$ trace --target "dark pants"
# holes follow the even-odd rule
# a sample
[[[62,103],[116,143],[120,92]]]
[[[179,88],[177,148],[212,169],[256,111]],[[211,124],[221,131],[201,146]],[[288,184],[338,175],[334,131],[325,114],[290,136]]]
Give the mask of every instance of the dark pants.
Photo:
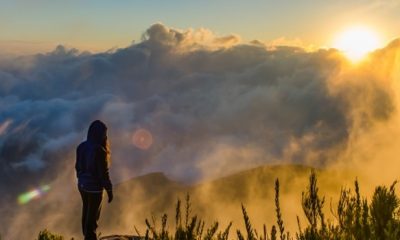
[[[83,205],[82,210],[82,229],[84,237],[85,240],[97,240],[97,237],[96,230],[98,226],[97,221],[99,220],[101,208],[102,194],[103,193],[96,193],[86,192],[80,189],[79,189],[81,196]]]

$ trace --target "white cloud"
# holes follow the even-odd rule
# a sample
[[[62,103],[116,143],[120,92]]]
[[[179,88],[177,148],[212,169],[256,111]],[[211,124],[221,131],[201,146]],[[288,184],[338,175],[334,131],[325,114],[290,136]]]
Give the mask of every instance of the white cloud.
[[[127,177],[152,171],[161,171],[176,179],[191,181],[216,177],[260,164],[283,162],[293,162],[324,166],[337,163],[339,158],[350,162],[356,156],[364,156],[369,154],[353,154],[361,149],[377,150],[377,147],[364,144],[386,130],[385,124],[397,119],[398,95],[399,41],[395,41],[387,47],[374,53],[369,60],[357,66],[350,66],[341,54],[334,50],[307,51],[300,47],[277,46],[272,49],[261,43],[242,43],[237,36],[218,37],[208,30],[177,30],[156,23],[146,31],[142,42],[124,48],[97,54],[84,53],[60,46],[50,53],[0,60],[0,193],[12,196],[23,191],[29,186],[47,181],[73,181],[74,149],[86,136],[87,129],[91,121],[100,118],[108,125],[112,150],[112,179],[117,182]],[[141,127],[152,133],[154,144],[147,150],[140,150],[132,145],[132,134]],[[17,220],[15,224],[33,219]]]
[[[114,51],[92,54],[60,46],[50,53],[18,58],[0,63],[0,123],[11,119],[13,128],[26,124],[14,134],[4,131],[0,148],[0,165],[5,169],[37,152],[45,170],[56,169],[57,163],[67,161],[62,154],[73,153],[78,141],[84,139],[86,130],[91,121],[97,118],[103,119],[109,126],[113,150],[113,174],[115,179],[123,179],[122,171],[129,176],[155,170],[162,171],[178,179],[197,180],[205,175],[200,167],[205,160],[210,161],[222,153],[217,149],[210,150],[210,142],[217,141],[213,146],[221,146],[225,149],[235,148],[234,143],[240,145],[243,152],[256,151],[258,156],[265,155],[264,161],[248,159],[248,166],[276,161],[310,162],[321,165],[334,161],[332,154],[346,144],[354,127],[355,119],[362,119],[366,126],[378,120],[384,121],[390,118],[395,108],[391,87],[380,84],[381,76],[364,74],[347,66],[339,53],[333,50],[306,51],[299,47],[287,47],[277,46],[272,50],[262,44],[241,43],[238,36],[215,36],[210,30],[176,30],[157,23],[146,31],[142,42]],[[131,145],[132,133],[139,128],[144,128],[151,132],[154,138],[154,144],[148,151],[141,151]],[[62,151],[58,148],[46,148],[69,134],[74,137],[66,141]],[[177,172],[168,166],[181,166]],[[213,175],[218,176],[223,170],[215,170]],[[399,44],[395,45],[391,51],[397,51]],[[226,157],[224,167],[232,157]]]

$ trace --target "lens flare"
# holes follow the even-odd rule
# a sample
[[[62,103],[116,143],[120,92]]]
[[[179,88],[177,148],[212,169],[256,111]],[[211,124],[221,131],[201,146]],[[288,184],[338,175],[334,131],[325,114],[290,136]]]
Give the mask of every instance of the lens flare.
[[[132,141],[133,145],[140,149],[145,150],[146,150],[151,147],[151,146],[153,143],[153,138],[151,133],[145,129],[141,128],[136,131],[135,132],[132,137]]]
[[[18,196],[18,203],[21,205],[25,204],[29,202],[34,199],[40,198],[42,196],[50,190],[50,186],[49,185],[45,185],[33,190],[22,194]]]

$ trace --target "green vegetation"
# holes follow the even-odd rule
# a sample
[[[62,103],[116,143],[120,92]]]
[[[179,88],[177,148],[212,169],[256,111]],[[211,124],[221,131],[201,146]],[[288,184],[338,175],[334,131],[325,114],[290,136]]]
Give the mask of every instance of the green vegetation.
[[[61,236],[56,234],[54,234],[50,232],[46,229],[44,230],[39,232],[38,239],[36,240],[63,240],[65,239]]]
[[[400,239],[400,211],[399,206],[400,200],[395,193],[395,182],[388,188],[384,186],[380,186],[375,189],[370,205],[368,205],[367,199],[360,196],[358,181],[355,181],[355,188],[354,192],[349,189],[342,189],[337,208],[333,213],[338,223],[334,225],[331,221],[326,221],[323,213],[324,199],[318,195],[317,179],[314,172],[310,176],[309,185],[307,191],[302,194],[302,206],[308,221],[308,225],[303,231],[299,225],[299,233],[296,234],[296,239],[302,240],[315,239],[360,239],[385,240]]]
[[[360,195],[359,185],[357,179],[354,184],[354,190],[343,188],[340,193],[339,200],[336,207],[330,207],[334,219],[327,219],[324,213],[325,198],[319,194],[316,174],[311,172],[307,189],[302,194],[301,204],[306,221],[304,229],[299,217],[297,217],[298,231],[292,235],[289,231],[285,231],[284,221],[282,217],[280,202],[280,187],[279,180],[275,180],[275,203],[276,223],[268,232],[265,224],[260,232],[253,227],[249,216],[244,205],[242,207],[245,231],[236,230],[236,235],[230,235],[232,222],[222,229],[217,221],[208,226],[205,222],[196,215],[192,215],[192,209],[189,194],[186,199],[184,209],[184,214],[182,214],[182,204],[179,198],[176,205],[175,228],[172,232],[168,225],[168,217],[165,213],[161,218],[161,224],[157,224],[157,219],[153,216],[150,220],[146,218],[146,230],[143,236],[135,226],[136,234],[145,240],[226,240],[230,239],[247,240],[343,240],[395,240],[400,239],[400,200],[395,191],[396,181],[390,187],[382,186],[377,186],[370,201]],[[61,236],[54,235],[45,230],[39,234],[39,240],[46,239],[62,239]]]
[[[182,219],[181,202],[178,198],[176,207],[175,224],[175,233],[170,233],[167,227],[167,216],[165,213],[161,218],[161,226],[158,228],[156,220],[153,216],[150,222],[147,218],[145,221],[147,227],[146,232],[143,237],[135,227],[135,229],[138,235],[142,237],[146,240],[171,240],[175,239],[184,240],[211,240],[215,239],[220,240],[227,240],[229,235],[230,229],[233,223],[230,223],[223,231],[219,231],[219,222],[214,222],[209,228],[204,231],[205,222],[196,215],[191,215],[191,207],[190,198],[188,194],[186,199],[184,219]]]

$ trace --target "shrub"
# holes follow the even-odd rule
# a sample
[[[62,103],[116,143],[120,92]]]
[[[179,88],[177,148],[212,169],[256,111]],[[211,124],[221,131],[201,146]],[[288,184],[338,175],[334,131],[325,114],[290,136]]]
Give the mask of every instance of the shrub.
[[[50,232],[46,229],[44,230],[39,232],[38,239],[39,240],[63,240],[65,239],[61,236],[56,234],[54,234]]]
[[[280,198],[280,188],[279,179],[275,180],[275,203],[276,223],[268,234],[266,225],[264,224],[260,236],[253,226],[244,205],[241,206],[246,234],[236,229],[236,239],[241,240],[345,240],[400,240],[400,200],[395,191],[396,181],[389,188],[382,186],[376,187],[370,203],[360,193],[358,181],[354,181],[354,190],[342,188],[340,192],[338,203],[334,211],[331,205],[332,214],[337,220],[335,225],[330,219],[326,219],[324,212],[325,197],[319,194],[316,174],[312,171],[309,178],[309,183],[302,195],[301,205],[307,221],[305,228],[301,227],[300,219],[297,215],[298,231],[293,236],[285,229],[281,211]],[[143,237],[135,227],[136,234],[143,240],[228,240],[232,222],[225,228],[219,231],[220,224],[215,222],[205,229],[206,223],[196,215],[192,214],[190,198],[187,194],[184,209],[184,219],[182,212],[181,199],[177,200],[175,211],[175,232],[170,232],[168,225],[168,216],[165,214],[161,216],[161,224],[157,225],[156,217],[152,216],[151,220],[145,219],[146,231]],[[51,233],[45,229],[39,233],[38,240],[62,240],[64,237]]]
[[[388,190],[385,186],[380,186],[376,188],[374,193],[370,207],[371,225],[372,231],[376,239],[386,239],[390,238],[399,239],[400,235],[399,230],[400,225],[398,215],[399,217],[399,199],[395,193],[395,188],[396,182],[394,182]]]

